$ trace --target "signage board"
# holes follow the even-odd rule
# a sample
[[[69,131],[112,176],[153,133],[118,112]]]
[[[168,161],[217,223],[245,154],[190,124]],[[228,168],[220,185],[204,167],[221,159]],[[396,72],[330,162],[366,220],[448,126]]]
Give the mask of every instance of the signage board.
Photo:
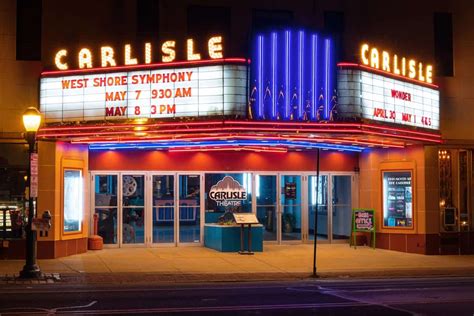
[[[233,177],[229,176],[225,176],[222,180],[218,181],[217,184],[212,186],[209,192],[209,198],[215,201],[218,206],[222,206],[226,207],[231,206],[240,206],[243,201],[247,200],[247,192],[245,188],[237,181]]]
[[[53,77],[45,76],[41,78],[40,87],[40,108],[45,117],[45,122],[54,122],[151,118],[195,117],[231,115],[245,116],[247,109],[247,66],[242,64],[218,64],[183,68],[168,68],[100,73],[94,73]]]
[[[38,155],[37,153],[34,153],[30,154],[30,197],[33,198],[37,198],[38,196]]]
[[[34,231],[49,231],[50,229],[50,220],[42,218],[33,218],[31,229]]]
[[[291,200],[295,200],[296,198],[297,193],[296,192],[296,183],[294,182],[287,182],[286,184],[285,182],[284,191],[285,199]]]
[[[400,80],[367,71],[356,69],[347,69],[345,68],[338,71],[338,116],[344,118],[358,118],[436,130],[440,129],[440,98],[439,91],[430,87]]]
[[[409,170],[405,171],[383,171],[383,227],[411,228],[413,224],[413,193],[412,172]]]
[[[236,223],[239,224],[259,224],[259,222],[255,214],[251,213],[233,213],[234,218]]]
[[[355,246],[357,245],[356,240],[356,232],[366,232],[371,233],[371,240],[373,248],[375,248],[376,240],[375,212],[375,210],[371,209],[352,209],[352,226],[350,244]]]
[[[353,212],[353,230],[356,231],[366,232],[367,231],[372,231],[375,229],[374,222],[374,210],[354,209]]]
[[[456,224],[456,208],[452,207],[445,207],[444,210],[443,222],[444,226],[455,226]]]

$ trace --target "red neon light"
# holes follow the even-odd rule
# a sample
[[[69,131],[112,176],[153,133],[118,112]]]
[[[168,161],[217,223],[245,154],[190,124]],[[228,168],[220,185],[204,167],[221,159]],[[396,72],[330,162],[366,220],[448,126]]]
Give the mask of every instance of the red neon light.
[[[169,122],[149,124],[125,124],[82,126],[70,126],[48,127],[41,128],[39,135],[42,136],[50,136],[54,134],[42,133],[46,131],[81,130],[94,130],[107,129],[143,127],[144,128],[159,128],[167,126],[182,127],[209,125],[216,125],[212,127],[230,125],[253,125],[251,126],[268,125],[277,127],[280,126],[295,126],[292,128],[299,128],[306,131],[310,130],[305,127],[352,127],[359,128],[363,127],[386,130],[409,134],[420,135],[431,137],[441,138],[440,134],[425,132],[415,131],[407,129],[376,125],[372,124],[346,123],[313,123],[305,122],[301,123],[283,122],[269,122],[247,121],[202,121],[198,122]],[[328,128],[327,131],[333,131]]]
[[[438,85],[421,81],[411,78],[399,75],[381,70],[364,65],[359,64],[355,63],[341,62],[336,65],[339,67],[346,67],[357,68],[365,70],[371,72],[389,76],[394,78],[411,82],[421,85],[423,85],[432,88],[438,89],[439,87]]]
[[[66,70],[44,71],[40,75],[44,77],[47,76],[60,76],[66,74],[81,74],[88,73],[107,72],[111,72],[127,70],[140,70],[161,68],[172,67],[197,66],[210,64],[229,63],[242,63],[244,64],[248,62],[248,60],[244,58],[224,58],[220,59],[201,60],[193,61],[185,61],[162,63],[154,63],[137,65],[133,65],[110,67],[91,68],[83,69]]]
[[[170,122],[150,124],[132,124],[110,125],[82,126],[69,126],[42,128],[38,136],[41,138],[93,136],[98,136],[97,139],[101,136],[128,135],[139,133],[156,134],[168,134],[173,133],[175,138],[177,137],[176,133],[180,133],[181,137],[185,137],[185,133],[193,134],[200,133],[213,133],[226,132],[230,133],[238,131],[249,132],[261,132],[326,133],[354,133],[356,134],[365,133],[390,137],[403,138],[428,141],[433,142],[441,142],[441,135],[427,132],[414,131],[400,128],[368,124],[350,123],[313,123],[271,122],[235,121],[204,121],[199,122]],[[145,128],[155,128],[157,129],[136,131],[132,129],[128,130],[116,130],[120,128],[133,128],[138,126]],[[382,133],[372,132],[373,129],[393,132],[391,133]],[[170,138],[166,136],[159,137],[155,136],[155,138],[161,139]],[[178,128],[162,128],[172,126]],[[178,129],[181,127],[186,127],[186,129]],[[399,133],[402,135],[397,135],[392,133]],[[194,126],[199,128],[188,128]],[[342,127],[352,127],[350,128],[340,128]],[[150,139],[141,137],[140,139]],[[131,139],[137,139],[135,136]],[[317,137],[314,139],[322,139]]]
[[[244,147],[236,146],[216,146],[218,147],[205,148],[207,147],[197,148],[196,147],[190,148],[171,148],[167,150],[170,152],[188,152],[205,151],[209,152],[214,151],[253,151],[260,152],[281,153],[285,153],[288,151],[286,148],[276,147],[270,147],[248,146],[242,146]]]
[[[412,134],[424,136],[430,136],[436,138],[441,138],[441,135],[432,133],[415,131],[398,128],[385,126],[381,126],[368,124],[362,124],[362,127],[385,130],[389,130],[397,132]]]

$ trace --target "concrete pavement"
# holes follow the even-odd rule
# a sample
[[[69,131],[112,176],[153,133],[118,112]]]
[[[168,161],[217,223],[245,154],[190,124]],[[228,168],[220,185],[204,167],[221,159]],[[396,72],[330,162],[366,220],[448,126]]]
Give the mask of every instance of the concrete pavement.
[[[118,249],[106,249],[57,259],[39,260],[40,269],[45,273],[59,273],[63,281],[96,283],[163,282],[224,281],[255,280],[282,280],[308,277],[312,273],[313,246],[309,244],[292,244],[290,245],[264,245],[264,252],[251,256],[234,253],[223,253],[203,247],[124,248]],[[474,255],[452,256],[426,256],[365,247],[350,248],[347,244],[324,244],[318,246],[317,270],[320,277],[361,277],[384,276],[469,275],[474,275]],[[10,275],[17,274],[24,264],[24,260],[0,260],[0,275]]]

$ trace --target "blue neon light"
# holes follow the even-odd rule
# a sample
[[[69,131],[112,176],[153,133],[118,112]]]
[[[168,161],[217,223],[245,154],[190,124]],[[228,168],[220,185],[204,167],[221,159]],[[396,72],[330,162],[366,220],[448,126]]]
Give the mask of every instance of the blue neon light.
[[[318,77],[318,56],[317,43],[318,37],[315,33],[311,37],[311,56],[312,60],[311,65],[311,69],[312,73],[311,77],[312,81],[311,86],[311,105],[312,103],[311,111],[310,120],[317,120],[318,102],[318,87],[317,83]]]
[[[299,31],[298,44],[299,49],[298,52],[299,53],[298,58],[298,75],[299,79],[298,82],[298,115],[297,117],[299,120],[303,118],[303,109],[305,97],[303,90],[304,80],[303,82],[304,74],[304,67],[303,69],[304,61],[304,33],[303,31]]]
[[[325,89],[324,98],[325,102],[324,113],[324,118],[328,118],[329,114],[329,110],[330,102],[332,95],[332,93],[330,89],[330,61],[331,63],[330,56],[330,47],[331,47],[329,38],[328,40],[327,38],[325,41]]]
[[[276,73],[277,75],[277,44],[278,42],[277,33],[272,33],[272,39],[271,43],[272,47],[272,53],[271,57],[272,61],[272,98],[271,115],[270,119],[276,119],[277,113],[277,101],[278,97],[277,80]]]
[[[257,98],[258,105],[256,113],[259,119],[263,118],[263,64],[263,36],[258,36],[258,49],[257,47],[258,55],[258,74],[257,81],[258,85]]]
[[[291,99],[290,92],[290,73],[291,69],[290,66],[291,54],[290,43],[291,37],[290,39],[291,34],[290,31],[286,31],[285,34],[285,94],[284,115],[284,119],[287,120],[290,118]]]
[[[351,145],[343,145],[319,143],[304,141],[271,140],[217,140],[215,141],[189,142],[187,141],[160,142],[140,143],[116,143],[94,144],[89,145],[89,150],[109,150],[132,149],[161,149],[165,150],[175,148],[204,148],[208,147],[251,146],[280,146],[293,148],[316,149],[338,150],[356,152],[361,152],[363,147]]]
[[[283,120],[316,121],[329,120],[332,103],[334,98],[333,93],[335,74],[334,46],[331,38],[323,38],[316,33],[305,30],[284,30],[260,34],[256,38],[256,47],[251,68],[252,96],[250,100],[250,107],[255,119],[264,120]]]

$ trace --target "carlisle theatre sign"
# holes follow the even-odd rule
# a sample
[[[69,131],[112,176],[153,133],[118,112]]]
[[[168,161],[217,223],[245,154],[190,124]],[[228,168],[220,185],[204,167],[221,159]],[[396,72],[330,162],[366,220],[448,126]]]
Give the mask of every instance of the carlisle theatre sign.
[[[191,38],[179,43],[173,40],[165,41],[158,48],[149,43],[144,43],[143,54],[139,57],[131,44],[124,44],[122,53],[110,46],[100,46],[100,58],[96,57],[89,48],[82,48],[77,52],[71,52],[66,49],[57,50],[53,61],[58,71],[46,71],[42,73],[40,93],[40,107],[47,122],[103,120],[149,118],[168,118],[189,116],[246,115],[247,61],[242,58],[223,58],[223,36],[214,36],[209,38],[205,44],[207,51],[200,51],[195,41]],[[184,60],[177,60],[177,56],[182,56]],[[184,50],[184,54],[180,54],[179,48]]]
[[[340,63],[338,73],[338,105],[340,118],[356,118],[435,130],[439,130],[440,108],[439,102],[440,98],[438,88],[433,82],[433,66],[416,60],[396,55],[367,44],[362,44],[360,48],[360,64],[348,63]]]

